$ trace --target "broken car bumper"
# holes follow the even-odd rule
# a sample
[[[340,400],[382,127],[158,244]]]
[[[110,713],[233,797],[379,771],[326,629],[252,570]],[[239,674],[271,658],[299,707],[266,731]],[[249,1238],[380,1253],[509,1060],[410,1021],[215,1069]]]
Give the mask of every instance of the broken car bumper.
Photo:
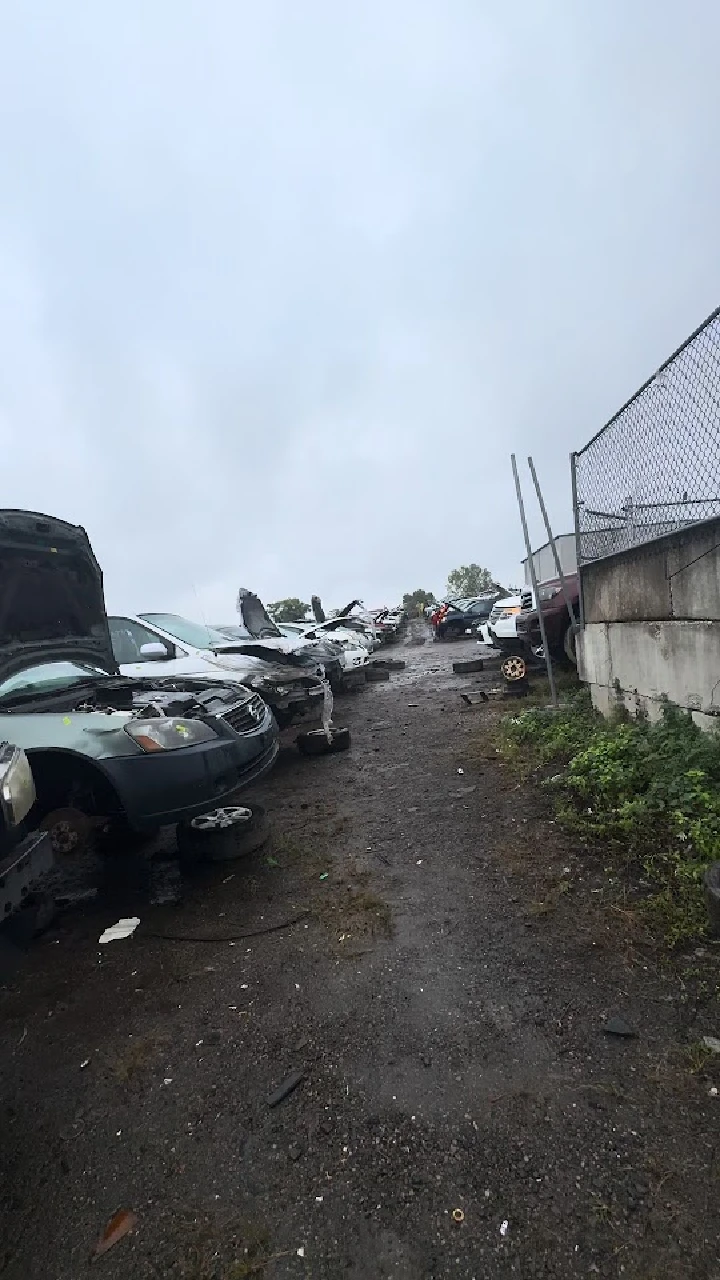
[[[225,804],[235,792],[267,771],[274,763],[279,750],[277,729],[270,715],[258,732],[240,738],[220,737],[216,741],[174,750],[104,760],[100,763],[121,800],[124,815],[131,827],[138,831],[179,822]]]

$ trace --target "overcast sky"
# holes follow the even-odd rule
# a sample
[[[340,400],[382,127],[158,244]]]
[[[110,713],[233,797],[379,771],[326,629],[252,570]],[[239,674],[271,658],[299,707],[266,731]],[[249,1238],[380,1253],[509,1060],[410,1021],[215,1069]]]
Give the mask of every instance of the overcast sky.
[[[520,580],[523,549],[508,456],[533,454],[556,525],[570,527],[569,450],[580,447],[720,300],[720,113],[720,6],[713,0],[516,1],[430,0],[3,0],[0,17],[0,505],[41,510],[85,525],[101,561],[110,609],[174,609],[208,619],[232,618],[238,585],[271,599],[319,592],[330,607],[357,595],[379,606],[418,586],[440,590],[454,565],[477,559],[503,580]]]

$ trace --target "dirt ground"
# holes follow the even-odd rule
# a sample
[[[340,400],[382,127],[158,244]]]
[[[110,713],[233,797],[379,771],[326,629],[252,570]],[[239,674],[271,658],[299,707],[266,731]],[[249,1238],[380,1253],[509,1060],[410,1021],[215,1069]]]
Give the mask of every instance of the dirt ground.
[[[90,1273],[116,1280],[294,1280],[419,1280],[599,1276],[650,1280],[720,1278],[717,1165],[720,1061],[698,1048],[703,1035],[720,1035],[717,1005],[718,949],[709,944],[666,964],[644,944],[604,863],[556,831],[540,787],[499,764],[491,740],[498,705],[464,708],[459,695],[495,686],[497,673],[454,677],[451,662],[476,649],[467,643],[400,648],[407,670],[339,704],[335,720],[352,728],[351,752],[313,761],[287,749],[273,773],[252,793],[273,814],[273,842],[247,863],[208,868],[188,882],[180,905],[151,906],[139,871],[121,896],[65,915],[34,947],[12,985],[0,990],[0,1055],[3,1091],[0,1274],[8,1280],[79,1280]],[[109,1218],[123,1209],[136,1214],[135,1229],[93,1265],[92,1250]],[[99,933],[121,915],[135,913],[142,921],[133,938],[98,948]],[[267,1097],[296,1069],[304,1081],[274,1109]],[[609,1016],[621,1016],[636,1034],[625,1039],[602,1031]]]

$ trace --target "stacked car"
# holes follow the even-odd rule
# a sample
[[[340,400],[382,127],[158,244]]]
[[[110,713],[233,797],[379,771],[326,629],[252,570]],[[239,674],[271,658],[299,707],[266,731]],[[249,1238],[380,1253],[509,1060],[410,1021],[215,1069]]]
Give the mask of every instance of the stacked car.
[[[350,732],[333,724],[334,696],[359,688],[371,678],[370,653],[379,640],[376,624],[354,601],[341,616],[321,622],[278,627],[254,592],[241,590],[236,601],[237,618],[209,626],[170,612],[106,614],[101,570],[84,529],[36,512],[0,510],[0,885],[4,889],[3,920],[28,901],[32,886],[53,861],[90,848],[125,851],[170,825],[176,826],[180,859],[220,858],[250,851],[265,838],[267,823],[260,806],[243,803],[242,791],[275,764],[281,730],[298,727],[295,743],[303,754],[313,756],[348,749]],[[398,635],[403,621],[386,610],[386,626]]]

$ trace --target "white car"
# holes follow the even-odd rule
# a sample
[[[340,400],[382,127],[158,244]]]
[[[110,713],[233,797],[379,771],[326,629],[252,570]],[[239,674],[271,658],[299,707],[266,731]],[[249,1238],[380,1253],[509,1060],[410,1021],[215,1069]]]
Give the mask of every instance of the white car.
[[[244,653],[242,644],[230,641],[212,628],[169,613],[149,613],[141,615],[110,616],[108,620],[115,659],[123,675],[148,677],[197,675],[226,682],[230,678],[258,693],[272,709],[281,728],[309,715],[324,720],[332,708],[332,694],[320,663],[311,670],[295,669],[280,661],[273,662],[270,650],[266,659]]]
[[[279,625],[280,632],[289,639],[294,637],[306,643],[327,643],[337,646],[338,654],[347,682],[354,683],[352,677],[355,672],[364,683],[364,673],[369,664],[369,649],[356,632],[342,629],[326,630],[317,624],[297,623],[289,623]]]
[[[520,651],[523,647],[517,636],[517,617],[521,611],[521,596],[515,595],[496,601],[486,623],[482,625],[479,632],[482,642],[492,647],[508,652]]]
[[[240,625],[217,624],[214,628],[228,640],[235,643],[239,652],[272,659],[273,652],[278,652],[293,662],[322,663],[332,688],[339,693],[365,684],[364,669],[369,660],[367,650],[357,643],[356,639],[344,642],[333,633],[322,631],[318,633],[312,624],[293,624],[280,628],[269,615],[263,603],[255,593],[242,589],[238,594],[237,607]]]
[[[377,639],[370,627],[358,620],[344,617],[335,619],[329,619],[321,623],[311,623],[307,622],[288,624],[294,627],[301,628],[306,636],[314,635],[318,638],[327,637],[338,640],[345,646],[350,645],[363,647],[369,655],[377,645]],[[352,621],[353,626],[346,625]]]

